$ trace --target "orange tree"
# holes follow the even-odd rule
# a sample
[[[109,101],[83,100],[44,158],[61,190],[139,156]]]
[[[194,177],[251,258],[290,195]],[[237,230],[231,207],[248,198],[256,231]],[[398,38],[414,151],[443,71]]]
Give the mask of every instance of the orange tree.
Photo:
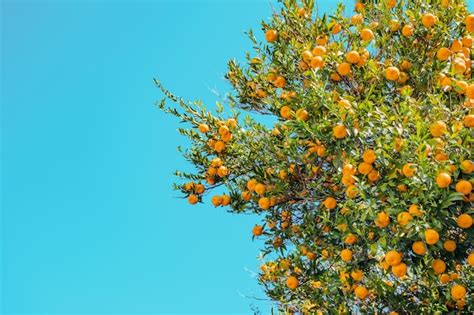
[[[193,204],[209,199],[215,207],[227,206],[234,213],[257,213],[262,220],[252,229],[253,236],[264,241],[259,282],[281,311],[308,314],[360,312],[364,313],[455,312],[473,313],[474,252],[472,220],[474,195],[472,189],[474,166],[472,161],[474,89],[471,60],[474,26],[474,14],[468,12],[463,0],[366,1],[355,3],[354,14],[344,17],[345,7],[340,3],[332,15],[318,16],[313,1],[283,0],[280,12],[274,14],[269,22],[262,22],[262,42],[249,32],[255,50],[243,65],[230,60],[227,76],[235,91],[226,100],[226,110],[220,104],[215,115],[199,102],[185,102],[156,83],[166,95],[159,107],[191,125],[178,131],[191,139],[191,146],[182,153],[197,169],[194,173],[177,172],[185,181],[175,186]],[[176,107],[166,105],[167,98],[181,105]],[[254,117],[270,117],[263,120],[242,115],[252,111]],[[225,187],[225,194],[215,193],[215,187]]]

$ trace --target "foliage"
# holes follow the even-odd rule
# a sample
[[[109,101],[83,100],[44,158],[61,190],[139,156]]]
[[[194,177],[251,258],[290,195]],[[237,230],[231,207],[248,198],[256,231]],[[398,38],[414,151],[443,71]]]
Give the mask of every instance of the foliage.
[[[178,131],[192,140],[192,145],[182,153],[197,168],[193,174],[177,172],[186,181],[175,186],[193,204],[200,202],[218,186],[224,185],[229,193],[223,195],[215,194],[209,200],[216,206],[228,206],[233,213],[258,213],[266,219],[254,227],[252,236],[264,240],[260,282],[282,312],[307,314],[360,312],[365,313],[458,312],[473,313],[474,253],[472,218],[472,189],[474,166],[472,161],[474,89],[471,66],[474,19],[462,0],[366,1],[356,3],[352,17],[344,17],[345,6],[338,4],[334,14],[318,16],[313,1],[283,0],[280,13],[275,13],[269,22],[261,22],[265,40],[261,43],[251,31],[249,36],[254,46],[254,55],[247,54],[247,63],[243,66],[232,59],[226,76],[236,92],[225,101],[231,108],[227,111],[221,104],[216,115],[199,102],[188,103],[174,96],[156,82],[168,98],[178,103],[182,109],[166,106],[165,99],[159,104],[162,109],[191,124],[191,128],[183,128]],[[265,119],[241,117],[247,111]]]

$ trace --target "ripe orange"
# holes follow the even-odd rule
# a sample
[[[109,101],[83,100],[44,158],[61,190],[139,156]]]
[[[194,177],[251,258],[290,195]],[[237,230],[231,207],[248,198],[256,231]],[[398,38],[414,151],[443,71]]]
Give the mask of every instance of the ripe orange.
[[[195,191],[197,194],[201,194],[204,193],[205,189],[204,185],[200,184],[196,184],[198,185],[195,185]]]
[[[190,196],[189,194],[188,201],[191,204],[196,204],[198,201],[198,197],[196,195],[192,194]]]
[[[434,15],[430,13],[427,13],[422,16],[422,23],[425,27],[429,28],[435,25],[436,21],[437,21],[437,17]]]
[[[243,191],[241,195],[242,199],[246,201],[250,201],[251,197],[251,192],[249,191]]]
[[[305,51],[304,50],[302,54],[302,58],[305,62],[309,62],[312,59],[313,55],[310,50],[306,50]]]
[[[405,211],[400,213],[397,216],[397,220],[400,225],[404,226],[408,224],[413,218],[411,214],[408,212]]]
[[[402,173],[407,177],[411,177],[414,176],[414,175],[417,170],[417,168],[415,164],[411,163],[408,163],[404,165],[402,169]]]
[[[380,212],[377,214],[377,218],[374,221],[377,226],[382,228],[386,227],[390,223],[390,219],[388,214],[385,212]]]
[[[398,263],[400,264],[391,267],[392,272],[396,277],[400,278],[406,275],[407,271],[407,265],[404,263]]]
[[[402,35],[406,37],[411,37],[409,36],[413,35],[414,31],[414,27],[411,25],[407,24],[402,27]]]
[[[269,198],[265,197],[263,197],[259,199],[258,203],[260,207],[261,208],[265,210],[269,209],[270,206],[270,202]]]
[[[436,244],[439,240],[439,235],[437,231],[433,229],[427,229],[424,233],[426,243],[430,245],[432,245]]]
[[[291,109],[290,107],[285,105],[286,106],[281,107],[280,112],[281,117],[285,119],[290,119],[291,117]]]
[[[470,266],[474,266],[474,253],[470,253],[467,259],[467,261]]]
[[[252,230],[253,235],[255,236],[259,236],[263,234],[263,227],[259,225],[255,225]]]
[[[457,220],[457,224],[460,228],[465,229],[467,229],[471,227],[473,223],[473,221],[472,217],[468,214],[465,213],[458,216]]]
[[[375,152],[371,149],[367,150],[363,153],[363,158],[364,162],[371,164],[375,162],[376,158]]]
[[[217,141],[215,144],[214,148],[216,152],[220,153],[225,150],[226,144],[225,146],[225,142],[221,141]]]
[[[252,192],[253,191],[255,190],[255,187],[258,183],[256,179],[250,179],[247,183],[246,187],[247,187],[248,190]]]
[[[349,262],[352,258],[352,251],[349,249],[343,249],[340,254],[341,259],[346,262]]]
[[[464,298],[466,294],[466,290],[465,287],[459,284],[456,284],[452,286],[451,291],[451,295],[454,300],[459,300]]]
[[[424,212],[420,210],[418,206],[416,204],[412,204],[408,209],[408,212],[412,215],[417,216],[421,216],[425,213]]]
[[[465,21],[466,27],[466,31],[472,33],[474,32],[474,14],[470,14],[466,16]]]
[[[223,201],[223,200],[222,196],[214,195],[216,196],[213,196],[211,200],[212,204],[216,207],[221,205]]]
[[[353,270],[351,273],[351,278],[352,276],[353,280],[358,282],[362,280],[363,276],[363,272],[362,271],[357,269],[358,270]]]
[[[455,241],[451,240],[447,240],[443,243],[443,247],[446,251],[450,252],[454,252],[457,246]]]
[[[347,244],[351,245],[356,243],[358,239],[357,236],[351,233],[349,233],[346,237],[344,241]]]
[[[313,48],[312,53],[313,56],[321,56],[321,57],[325,55],[327,51],[325,47],[321,45],[318,45]]]
[[[464,117],[463,122],[465,127],[470,128],[474,127],[474,116],[473,114],[469,114]]]
[[[412,250],[417,254],[422,256],[426,254],[426,248],[425,244],[421,241],[417,241],[412,244]]]
[[[360,35],[361,39],[364,41],[369,41],[373,40],[374,36],[373,31],[367,28],[365,28],[361,30]]]
[[[397,3],[397,0],[385,0],[385,3],[389,9],[391,9],[395,7]]]
[[[387,80],[394,81],[398,80],[400,73],[399,69],[396,67],[395,67],[392,66],[385,69],[385,76]]]
[[[430,127],[430,132],[433,137],[440,137],[446,133],[447,132],[447,128],[446,124],[442,121],[435,121]]]
[[[439,278],[441,283],[445,284],[449,282],[451,280],[448,274],[441,274]]]
[[[380,177],[380,173],[376,170],[374,169],[369,172],[368,177],[369,181],[373,182],[377,181]]]
[[[445,47],[441,47],[437,52],[437,56],[438,60],[443,61],[444,61],[448,60],[451,55],[451,50]]]
[[[278,35],[277,31],[272,29],[270,30],[268,30],[265,34],[266,40],[271,43],[272,43],[277,40]]]
[[[336,208],[337,204],[336,198],[335,200],[333,197],[327,197],[324,201],[323,203],[326,208],[328,209],[332,209]]]
[[[356,51],[351,51],[347,53],[346,53],[345,57],[348,62],[353,64],[357,64],[359,62],[360,58],[360,54]]]
[[[385,256],[385,261],[391,266],[395,266],[401,263],[402,258],[400,254],[396,251],[395,250],[391,250],[387,252]]]
[[[210,129],[208,125],[206,124],[199,124],[198,128],[200,132],[205,133],[207,133]]]
[[[255,192],[259,195],[263,195],[265,193],[266,189],[265,185],[260,183],[259,183],[255,185]]]
[[[452,181],[451,177],[448,173],[442,172],[444,173],[440,173],[436,178],[436,181],[437,185],[441,188],[445,188],[449,186],[450,185]]]
[[[297,278],[295,276],[291,276],[287,278],[286,283],[289,289],[294,290],[299,286],[299,282]]]
[[[358,167],[358,170],[361,174],[365,175],[369,174],[372,169],[372,165],[368,163],[364,162],[361,162]]]
[[[474,99],[474,84],[471,84],[467,86],[465,91],[465,95],[470,99]]]
[[[357,286],[355,290],[354,289],[354,294],[360,299],[362,300],[366,298],[367,297],[369,292],[368,291],[365,287],[361,286]]]
[[[311,68],[315,69],[319,69],[323,68],[324,64],[323,58],[320,56],[316,56],[311,59],[310,64]]]
[[[351,67],[349,63],[343,62],[337,66],[337,71],[340,75],[345,76],[349,74],[351,70]]]
[[[348,135],[346,127],[342,124],[337,124],[337,125],[333,127],[333,135],[338,139],[342,139],[346,137]]]
[[[285,78],[281,76],[277,76],[273,83],[274,83],[275,86],[279,88],[284,88],[286,84],[286,80]]]
[[[465,173],[469,174],[473,172],[474,170],[474,162],[473,162],[470,160],[465,160],[461,162],[461,170]]]
[[[333,25],[332,30],[332,34],[337,34],[341,31],[342,27],[339,23],[337,23]]]
[[[465,195],[470,194],[472,190],[472,185],[469,181],[465,180],[462,180],[458,181],[455,187],[456,191]]]
[[[354,185],[351,185],[347,187],[346,191],[346,195],[347,197],[352,199],[356,197],[357,196],[359,192],[358,188]]]
[[[224,194],[224,195],[221,196],[222,200],[222,201],[221,205],[224,206],[226,206],[230,204],[231,200],[230,196]]]
[[[220,166],[217,170],[217,175],[220,177],[224,177],[228,176],[229,172],[228,168],[225,166]]]
[[[438,275],[442,273],[446,270],[446,265],[444,261],[440,259],[435,259],[432,264],[432,267],[436,275],[437,273]]]
[[[394,19],[393,19],[389,21],[389,27],[392,32],[396,32],[400,27],[400,22],[398,20]]]

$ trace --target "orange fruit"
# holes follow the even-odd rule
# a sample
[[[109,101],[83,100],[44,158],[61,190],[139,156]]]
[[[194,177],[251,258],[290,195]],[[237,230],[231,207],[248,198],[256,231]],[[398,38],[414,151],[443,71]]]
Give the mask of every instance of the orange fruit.
[[[404,212],[399,213],[397,216],[397,220],[400,225],[404,226],[408,224],[413,218],[409,212],[404,211]]]
[[[311,68],[315,69],[318,68],[318,69],[323,68],[324,64],[323,58],[320,56],[316,56],[311,59],[310,64]]]
[[[247,185],[246,186],[249,191],[254,191],[256,186],[258,183],[256,179],[250,179],[247,183]]]
[[[299,283],[298,279],[294,276],[289,276],[286,281],[287,287],[291,289],[291,290],[295,290],[299,285]]]
[[[260,207],[260,208],[265,209],[263,210],[269,209],[270,205],[270,201],[269,198],[265,197],[263,197],[259,199],[258,203]]]
[[[445,284],[449,282],[451,280],[448,274],[441,274],[439,278],[441,283]]]
[[[376,181],[380,178],[380,173],[376,170],[374,169],[369,172],[368,177],[369,181],[375,182]]]
[[[465,173],[469,174],[473,172],[474,170],[474,162],[473,162],[470,160],[465,160],[461,162],[461,170]]]
[[[310,50],[306,50],[305,51],[304,50],[302,54],[302,58],[305,62],[309,62],[312,59],[313,55]]]
[[[385,75],[386,79],[391,81],[395,81],[399,78],[400,72],[398,68],[392,66],[385,69]]]
[[[349,249],[343,249],[340,254],[341,259],[346,262],[349,262],[352,258],[352,251]]]
[[[357,196],[359,192],[358,188],[354,185],[351,185],[347,187],[346,192],[346,196],[351,199],[356,197]]]
[[[203,133],[207,133],[210,129],[208,125],[206,124],[199,124],[198,127],[199,131]]]
[[[201,194],[204,193],[205,189],[205,187],[201,184],[197,184],[195,187],[195,191],[197,194]]]
[[[473,223],[473,221],[472,217],[468,214],[464,214],[466,213],[459,215],[457,219],[457,224],[460,228],[465,229],[467,229],[471,227]]]
[[[265,193],[266,189],[265,185],[260,183],[259,183],[255,185],[255,192],[259,195],[263,195]]]
[[[291,117],[291,109],[290,107],[285,105],[286,106],[281,107],[280,110],[280,114],[282,118],[286,119],[290,119]]]
[[[270,30],[269,30],[265,33],[265,37],[266,39],[269,43],[273,43],[277,39],[278,35],[277,31],[272,29]]]
[[[397,3],[397,0],[385,0],[385,3],[389,9],[391,9],[395,7]]]
[[[467,32],[473,33],[474,31],[474,14],[470,14],[466,16],[465,20],[466,28]]]
[[[385,261],[391,266],[395,266],[401,263],[402,259],[401,255],[396,251],[395,250],[391,250],[387,252],[385,256]]]
[[[463,120],[463,123],[465,127],[470,128],[474,127],[474,115],[472,114],[468,114],[470,115],[466,115]]]
[[[325,55],[327,51],[325,47],[321,45],[318,45],[313,48],[312,53],[313,56],[321,56],[321,57]]]
[[[362,280],[363,276],[363,272],[360,270],[353,270],[351,273],[351,278],[352,276],[353,280],[358,282]]]
[[[333,127],[333,135],[338,139],[342,139],[346,137],[348,135],[346,127],[342,124],[337,124],[337,125]]]
[[[417,216],[421,216],[423,215],[423,211],[420,210],[416,204],[412,204],[409,208],[408,210],[409,214]]]
[[[400,264],[391,267],[392,272],[396,277],[400,278],[406,275],[407,271],[407,265],[404,263],[398,263]]]
[[[438,60],[444,61],[448,60],[451,55],[451,50],[445,47],[441,47],[437,52],[437,56]]]
[[[454,284],[456,285],[453,285],[450,291],[451,293],[452,298],[455,300],[459,300],[464,298],[466,294],[466,290],[464,286],[458,284]]]
[[[189,194],[188,201],[191,204],[196,204],[198,201],[198,197],[196,195],[192,194],[190,196]]]
[[[263,227],[259,225],[255,225],[252,230],[253,235],[255,236],[259,236],[263,234]]]
[[[284,88],[286,84],[286,80],[285,78],[281,76],[277,76],[273,83],[274,83],[275,86],[279,88]]]
[[[354,293],[360,300],[366,299],[366,296],[367,298],[369,292],[368,291],[365,287],[361,286],[357,286],[355,290],[354,289]]]
[[[432,264],[432,267],[435,273],[435,274],[439,274],[443,273],[446,269],[446,265],[444,261],[440,259],[435,259]]]
[[[360,54],[356,51],[351,51],[347,53],[346,53],[345,57],[348,62],[353,64],[357,64],[359,62],[360,58]]]
[[[402,35],[406,37],[411,37],[409,36],[413,35],[414,31],[414,27],[411,25],[407,24],[402,27]]]
[[[345,76],[349,74],[351,70],[351,67],[349,63],[343,62],[337,66],[337,71],[340,75]]]
[[[412,248],[413,252],[417,254],[422,256],[426,254],[426,248],[425,244],[421,241],[417,241],[412,244]]]
[[[226,177],[229,173],[229,171],[227,167],[225,166],[220,166],[217,171],[217,175],[220,177]]]
[[[471,84],[467,86],[465,90],[465,95],[470,99],[474,99],[474,84]]]
[[[378,214],[377,212],[377,217],[375,220],[375,224],[379,227],[383,228],[387,226],[390,222],[390,220],[389,215],[385,212],[379,212]]]
[[[243,191],[241,195],[242,199],[246,201],[250,201],[251,197],[251,192],[249,191]]]
[[[349,233],[346,237],[344,241],[347,244],[351,245],[356,243],[358,239],[357,236],[351,233]]]
[[[211,200],[212,204],[216,207],[220,206],[222,204],[223,200],[222,196],[214,195],[216,196],[213,196]]]
[[[455,241],[451,240],[447,240],[443,243],[443,247],[446,251],[450,252],[454,252],[457,246]]]
[[[339,23],[337,23],[333,25],[332,30],[332,34],[337,34],[341,31],[342,27]]]
[[[326,208],[328,209],[332,209],[336,208],[337,204],[336,198],[335,200],[333,197],[327,197],[324,201],[323,203]]]
[[[389,27],[392,32],[396,32],[400,27],[400,22],[398,20],[394,19],[393,19],[389,21]]]
[[[364,162],[361,162],[358,167],[358,170],[361,174],[365,175],[369,174],[372,169],[372,165],[368,163]]]
[[[226,206],[230,204],[231,200],[230,196],[224,194],[224,195],[221,196],[222,200],[222,201],[221,205],[224,206]]]
[[[427,13],[422,16],[422,23],[425,27],[429,28],[435,25],[436,21],[437,21],[437,17],[434,15],[430,13]]]
[[[449,186],[450,185],[452,181],[451,177],[448,173],[442,172],[436,177],[436,181],[437,185],[441,188],[445,188]]]
[[[411,177],[414,176],[414,175],[417,170],[417,168],[415,164],[411,163],[408,163],[404,165],[402,169],[402,173],[407,177]]]
[[[427,229],[424,233],[426,243],[430,245],[432,245],[436,244],[439,240],[439,235],[437,231],[433,229]]]
[[[374,36],[373,31],[367,28],[365,28],[360,31],[360,38],[364,41],[369,41],[373,40]]]
[[[469,181],[465,180],[459,180],[455,187],[456,191],[465,195],[470,194],[472,190],[472,185]]]
[[[225,142],[221,141],[217,141],[215,144],[214,148],[216,152],[220,153],[225,150],[226,144],[225,146]]]
[[[470,266],[474,266],[474,253],[470,253],[467,259],[467,261]]]
[[[371,164],[375,162],[376,158],[375,152],[371,149],[367,150],[363,153],[363,158],[364,162]]]
[[[433,137],[440,137],[446,133],[447,132],[447,128],[446,124],[442,121],[435,121],[430,127],[430,132]]]

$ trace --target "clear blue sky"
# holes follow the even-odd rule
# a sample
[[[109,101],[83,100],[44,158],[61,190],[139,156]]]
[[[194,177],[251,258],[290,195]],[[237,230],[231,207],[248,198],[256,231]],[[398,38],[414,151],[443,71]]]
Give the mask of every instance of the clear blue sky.
[[[243,297],[239,294],[265,297],[248,270],[257,270],[258,242],[252,243],[250,232],[257,218],[251,216],[233,215],[206,205],[191,207],[171,190],[174,169],[188,167],[175,149],[186,141],[176,133],[177,121],[157,110],[152,104],[162,96],[151,83],[156,76],[171,90],[188,99],[200,98],[209,104],[216,102],[211,87],[223,92],[229,89],[223,78],[228,58],[236,57],[242,59],[249,43],[243,32],[251,27],[261,36],[259,21],[269,16],[276,1],[256,0],[236,1],[117,1],[3,0],[1,6],[1,107],[2,219],[1,230],[1,312],[8,314],[22,313],[91,314],[143,313],[164,314],[249,314],[251,304],[258,306],[266,314],[270,304]],[[320,1],[320,12],[335,5],[335,1]]]

